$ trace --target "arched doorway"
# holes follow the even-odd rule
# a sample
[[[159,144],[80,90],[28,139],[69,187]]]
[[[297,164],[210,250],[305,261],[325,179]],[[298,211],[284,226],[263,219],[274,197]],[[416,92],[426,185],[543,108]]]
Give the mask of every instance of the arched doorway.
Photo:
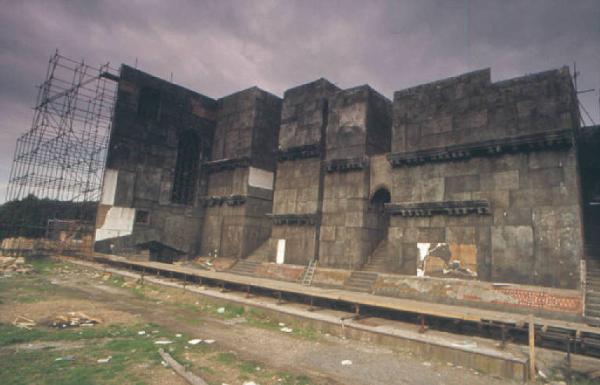
[[[371,205],[375,207],[380,207],[383,211],[384,207],[385,202],[386,203],[390,203],[391,201],[391,195],[387,188],[383,187],[380,187],[372,196],[371,201]]]

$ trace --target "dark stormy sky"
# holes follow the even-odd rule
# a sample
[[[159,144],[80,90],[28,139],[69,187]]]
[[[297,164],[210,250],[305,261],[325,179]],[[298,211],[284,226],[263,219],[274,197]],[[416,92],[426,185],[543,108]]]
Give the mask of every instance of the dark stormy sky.
[[[218,97],[255,85],[278,95],[291,86],[324,77],[344,88],[367,83],[390,98],[395,90],[485,67],[491,67],[493,81],[578,63],[580,89],[596,88],[595,92],[580,97],[597,124],[600,120],[597,91],[600,86],[600,0],[489,0],[390,1],[378,0],[341,1],[331,0],[280,1],[226,0],[215,1],[63,0],[0,0],[0,203],[3,199],[16,138],[30,127],[36,95],[35,86],[43,80],[49,56],[58,48],[62,54],[94,64],[109,62],[114,65],[138,63],[138,68],[169,80],[172,71],[175,82],[212,97]]]

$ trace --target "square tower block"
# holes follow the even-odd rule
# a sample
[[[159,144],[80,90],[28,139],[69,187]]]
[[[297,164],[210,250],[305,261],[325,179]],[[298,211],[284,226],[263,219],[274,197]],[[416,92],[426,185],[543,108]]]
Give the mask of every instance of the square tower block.
[[[245,258],[268,238],[270,233],[270,221],[266,214],[271,212],[273,183],[275,164],[274,152],[278,134],[282,99],[254,87],[220,99],[211,161],[205,164],[208,174],[207,192],[201,201],[206,210],[201,246],[201,254],[240,258]]]

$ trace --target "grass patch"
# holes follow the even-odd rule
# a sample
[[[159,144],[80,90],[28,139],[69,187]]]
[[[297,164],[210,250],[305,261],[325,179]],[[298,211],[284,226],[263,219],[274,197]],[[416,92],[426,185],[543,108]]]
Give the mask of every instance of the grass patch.
[[[155,324],[140,324],[127,326],[121,325],[57,330],[38,328],[26,330],[9,325],[0,325],[0,347],[21,343],[32,343],[38,341],[65,341],[95,339],[104,339],[100,341],[91,341],[84,347],[57,351],[50,349],[27,351],[20,351],[1,357],[0,362],[1,383],[14,385],[27,384],[60,385],[83,384],[145,384],[142,378],[136,378],[129,369],[142,364],[147,367],[160,366],[161,359],[157,351],[161,346],[183,364],[188,363],[183,357],[183,351],[206,352],[209,348],[205,346],[187,346],[187,336],[175,337],[174,333]],[[172,344],[162,346],[154,344],[157,339],[170,339]],[[108,364],[97,363],[97,359],[112,357]],[[66,356],[73,356],[72,360],[55,360]],[[147,334],[139,335],[139,330],[145,330]]]
[[[237,361],[237,357],[232,353],[226,352],[222,352],[217,355],[216,360],[220,363],[227,365],[232,365]]]
[[[256,369],[261,367],[258,363],[250,361],[243,361],[239,364],[239,368],[242,373],[248,373],[246,374],[254,373],[258,370]]]
[[[61,265],[61,263],[54,260],[50,258],[45,257],[39,258],[41,257],[32,257],[26,259],[26,262],[32,265],[34,272],[40,274],[48,274],[53,270]]]
[[[256,309],[251,309],[246,317],[248,325],[269,330],[278,331],[280,330],[279,321],[271,319],[268,315],[261,311]],[[319,333],[311,328],[302,328],[292,323],[288,323],[285,325],[293,330],[290,334],[296,337],[313,341],[318,339]]]
[[[85,339],[89,339],[127,337],[131,337],[137,335],[136,331],[121,325],[112,325],[104,327],[98,326],[82,328],[73,328],[52,330],[37,327],[31,330],[27,330],[10,325],[0,324],[0,346],[4,346],[21,343],[26,343],[34,341],[61,341],[59,340],[71,341]]]

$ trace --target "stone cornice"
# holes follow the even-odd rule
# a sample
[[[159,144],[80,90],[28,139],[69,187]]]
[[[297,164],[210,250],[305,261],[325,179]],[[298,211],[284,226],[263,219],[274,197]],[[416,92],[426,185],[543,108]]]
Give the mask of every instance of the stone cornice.
[[[417,217],[437,215],[451,215],[455,216],[473,214],[485,215],[490,213],[490,206],[488,200],[472,200],[468,201],[446,201],[424,202],[418,202],[414,203],[410,202],[400,203],[385,203],[385,211],[392,215],[398,215],[408,217]]]
[[[237,206],[241,205],[245,203],[248,197],[241,195],[230,195],[228,196],[209,196],[200,198],[203,207],[208,207],[221,206],[226,203],[229,206]]]
[[[320,157],[322,151],[320,144],[310,144],[306,145],[291,147],[284,149],[280,149],[275,151],[276,156],[278,161],[283,161],[299,159]]]
[[[473,157],[492,156],[507,153],[514,153],[566,148],[570,147],[573,142],[573,130],[562,130],[552,132],[529,135],[504,139],[487,141],[471,144],[450,146],[446,147],[412,152],[392,153],[387,155],[388,160],[393,167],[410,166],[433,162],[443,162],[468,159]]]
[[[223,159],[205,162],[203,166],[209,173],[218,172],[226,170],[232,170],[236,168],[242,168],[250,166],[250,157],[241,157],[239,158]]]
[[[343,172],[361,170],[365,169],[369,164],[368,158],[364,157],[359,157],[355,158],[349,158],[335,159],[324,161],[325,169],[328,173],[337,172]]]
[[[268,217],[270,217],[275,225],[314,225],[318,223],[318,214],[267,214]]]

